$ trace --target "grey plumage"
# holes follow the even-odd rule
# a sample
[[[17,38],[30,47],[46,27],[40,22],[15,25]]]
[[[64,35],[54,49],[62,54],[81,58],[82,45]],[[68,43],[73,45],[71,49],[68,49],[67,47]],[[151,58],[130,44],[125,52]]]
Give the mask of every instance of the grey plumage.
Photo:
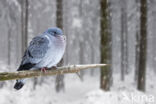
[[[41,35],[37,36],[34,38],[32,40],[29,45],[29,46],[25,52],[25,53],[22,59],[20,66],[17,70],[19,71],[24,70],[30,70],[40,68],[46,67],[49,68],[53,66],[56,66],[57,62],[58,64],[59,62],[63,56],[65,49],[66,43],[65,36],[63,34],[61,29],[57,28],[50,28]],[[18,89],[22,88],[24,84],[24,80],[23,79],[21,80],[17,80],[16,84],[15,84],[14,88],[18,90]]]
[[[49,41],[51,41],[47,39],[44,34],[39,36],[38,36],[34,38],[33,39],[30,43],[30,44],[26,51],[25,50],[25,55],[23,57],[22,63],[21,64],[29,63],[38,64],[43,58],[47,52],[47,50],[51,47],[48,47]]]

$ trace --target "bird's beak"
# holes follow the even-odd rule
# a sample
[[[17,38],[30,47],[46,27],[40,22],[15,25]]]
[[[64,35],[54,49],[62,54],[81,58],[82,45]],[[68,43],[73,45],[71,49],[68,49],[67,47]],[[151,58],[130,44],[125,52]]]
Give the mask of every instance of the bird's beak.
[[[57,35],[58,38],[61,38],[66,39],[66,36],[64,35]]]
[[[63,39],[66,39],[66,36],[65,35],[61,35]]]

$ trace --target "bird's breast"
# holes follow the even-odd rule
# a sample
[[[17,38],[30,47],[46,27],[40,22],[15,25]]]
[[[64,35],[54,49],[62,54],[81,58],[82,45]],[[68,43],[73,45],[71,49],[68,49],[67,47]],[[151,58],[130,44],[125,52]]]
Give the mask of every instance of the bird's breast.
[[[46,58],[47,58],[48,62],[45,63],[47,63],[47,67],[51,67],[59,63],[59,62],[62,58],[64,54],[66,45],[66,41],[65,37],[58,37],[54,39],[51,41],[51,42],[49,50],[48,50]]]

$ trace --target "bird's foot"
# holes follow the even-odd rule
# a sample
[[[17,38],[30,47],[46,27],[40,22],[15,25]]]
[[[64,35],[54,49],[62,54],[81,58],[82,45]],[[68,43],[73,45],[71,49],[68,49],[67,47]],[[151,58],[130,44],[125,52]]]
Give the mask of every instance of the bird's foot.
[[[48,68],[44,67],[42,69],[41,67],[41,72],[44,72],[45,73],[47,69]]]

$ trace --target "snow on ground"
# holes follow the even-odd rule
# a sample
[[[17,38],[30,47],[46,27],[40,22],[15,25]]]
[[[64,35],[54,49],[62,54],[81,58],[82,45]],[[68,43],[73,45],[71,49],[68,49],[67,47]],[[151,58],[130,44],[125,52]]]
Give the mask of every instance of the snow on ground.
[[[111,91],[105,92],[99,89],[99,74],[97,74],[97,76],[90,77],[92,76],[87,75],[83,78],[86,79],[82,82],[75,74],[67,74],[65,77],[65,90],[59,93],[55,92],[54,83],[54,79],[50,82],[45,82],[44,84],[36,86],[36,90],[32,90],[32,83],[29,79],[26,84],[21,90],[17,91],[13,89],[14,81],[8,81],[6,87],[0,89],[0,104],[156,104],[156,84],[155,82],[156,78],[153,73],[148,73],[147,78],[147,92],[145,93],[139,91],[135,89],[136,85],[133,80],[134,76],[131,74],[127,75],[125,80],[124,82],[120,81],[120,75],[116,73],[113,77],[114,79],[114,83],[111,89]]]
[[[148,73],[147,78],[147,89],[146,93],[141,92],[137,90],[136,89],[136,85],[134,81],[133,80],[134,77],[133,74],[127,75],[125,80],[124,82],[120,81],[120,76],[119,74],[115,74],[114,77],[114,83],[111,89],[111,91],[105,92],[99,89],[99,90],[92,91],[87,93],[85,96],[84,100],[82,100],[80,104],[156,104],[156,91],[155,87],[156,83],[155,82],[156,78],[154,74],[155,73]]]

